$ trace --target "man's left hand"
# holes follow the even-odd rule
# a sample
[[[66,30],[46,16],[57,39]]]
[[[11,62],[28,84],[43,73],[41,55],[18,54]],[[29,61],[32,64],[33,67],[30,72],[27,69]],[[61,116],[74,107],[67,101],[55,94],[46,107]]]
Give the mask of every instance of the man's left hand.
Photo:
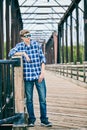
[[[39,83],[42,82],[42,81],[44,77],[44,73],[41,73],[38,80]]]

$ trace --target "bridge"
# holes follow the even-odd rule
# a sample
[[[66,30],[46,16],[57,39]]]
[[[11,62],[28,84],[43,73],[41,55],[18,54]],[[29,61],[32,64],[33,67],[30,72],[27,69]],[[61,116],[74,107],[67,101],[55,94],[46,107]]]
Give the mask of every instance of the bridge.
[[[69,0],[65,1],[61,0],[62,1],[54,0],[36,0],[32,1],[24,0],[1,0],[0,3],[0,63],[0,130],[49,130],[47,129],[54,130],[87,130],[87,0]],[[49,128],[41,127],[39,117],[39,105],[37,93],[35,88],[34,95],[34,99],[35,113],[37,118],[35,127],[31,128],[27,126],[27,114],[25,102],[24,86],[23,75],[23,71],[22,58],[20,54],[20,56],[16,56],[11,59],[8,58],[8,54],[11,48],[12,48],[21,40],[19,35],[19,31],[24,28],[29,29],[32,35],[30,39],[38,41],[41,45],[45,56],[47,60],[45,71],[45,75],[47,84],[47,112],[49,119],[53,124],[53,126]]]

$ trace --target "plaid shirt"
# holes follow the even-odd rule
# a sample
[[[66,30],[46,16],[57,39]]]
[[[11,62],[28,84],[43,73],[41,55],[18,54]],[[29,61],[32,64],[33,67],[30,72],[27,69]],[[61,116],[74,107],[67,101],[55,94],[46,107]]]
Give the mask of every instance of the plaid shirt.
[[[16,46],[12,49],[11,49],[9,53],[9,57],[11,57],[17,52],[26,52],[28,55],[30,59],[29,63],[24,56],[22,56],[23,58],[23,71],[24,81],[32,81],[39,78],[39,76],[41,73],[41,65],[42,63],[46,63],[46,60],[42,51],[42,49],[38,42],[32,41],[30,41],[30,45],[27,45],[23,42],[16,44]]]

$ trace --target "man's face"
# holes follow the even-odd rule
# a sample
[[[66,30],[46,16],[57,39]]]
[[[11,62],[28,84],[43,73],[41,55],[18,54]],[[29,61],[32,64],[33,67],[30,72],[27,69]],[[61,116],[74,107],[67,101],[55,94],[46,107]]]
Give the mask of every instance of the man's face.
[[[31,34],[29,33],[25,34],[24,35],[22,38],[24,41],[25,42],[29,42],[31,37]]]

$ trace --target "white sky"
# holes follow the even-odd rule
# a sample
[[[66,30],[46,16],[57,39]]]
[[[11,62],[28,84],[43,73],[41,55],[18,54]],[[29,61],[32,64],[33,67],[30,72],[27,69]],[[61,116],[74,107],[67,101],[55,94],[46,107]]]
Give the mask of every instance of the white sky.
[[[46,39],[46,41],[48,40],[54,30],[57,31],[58,29],[58,24],[59,20],[58,19],[54,20],[54,18],[59,18],[63,16],[63,14],[54,14],[44,15],[30,14],[26,15],[26,14],[24,15],[23,13],[22,18],[36,18],[36,19],[40,18],[40,21],[38,20],[26,20],[26,23],[32,22],[41,23],[39,24],[24,24],[24,28],[27,29],[29,29],[31,32],[33,37],[34,37],[33,34],[34,33],[36,34],[37,32],[38,31],[38,32],[40,35],[41,36],[36,35],[35,40],[37,36],[37,38],[41,38],[42,40],[42,38]],[[39,5],[44,6],[56,5],[58,6],[59,4],[66,5],[70,5],[71,1],[72,0],[49,0],[49,3],[47,0],[18,0],[19,1],[19,5],[33,5],[35,6],[36,5],[41,6]],[[35,7],[31,8],[33,7],[23,8],[24,7],[20,8],[21,12],[22,13],[26,12],[33,13],[31,12],[38,13],[51,13],[66,12],[64,11],[68,8],[55,7],[51,8],[39,8]],[[43,18],[47,18],[47,20],[41,20],[41,19],[45,19]],[[44,31],[39,31],[37,30],[42,30]],[[51,23],[52,24],[47,24],[47,23]],[[40,24],[42,23],[44,22],[44,24]],[[24,1],[26,2],[23,4]],[[23,22],[25,22],[24,19]],[[48,35],[48,36],[46,35],[47,33]],[[35,30],[37,31],[33,31],[34,30]],[[45,31],[46,30],[48,31]],[[51,30],[53,31],[50,31]]]
[[[33,14],[24,15],[25,14],[21,15],[22,17],[23,18],[28,18],[28,20],[27,20],[25,21],[23,20],[23,23],[27,22],[26,23],[34,22],[33,23],[35,22],[40,23],[40,24],[24,24],[24,28],[30,30],[31,34],[32,34],[32,38],[36,40],[39,39],[46,39],[46,42],[50,37],[51,35],[54,30],[57,31],[58,31],[58,22],[61,20],[56,19],[55,21],[54,18],[60,18],[64,15],[62,14],[60,15],[58,14],[41,15]],[[39,5],[43,6],[58,5],[56,6],[61,5],[70,5],[71,1],[72,0],[49,0],[49,2],[46,1],[48,0],[18,0],[20,6],[21,4],[24,5],[31,5],[29,6],[34,5],[34,6],[36,5],[41,6]],[[57,12],[55,13],[62,12],[66,12],[64,11],[68,9],[66,7],[64,8],[60,7],[46,8],[37,8],[35,7],[31,8],[33,7],[22,8],[24,7],[20,8],[21,13],[28,12],[26,13],[30,12],[29,13],[35,12],[36,13],[42,13],[40,12],[44,13],[48,12],[50,13],[54,12],[52,13]],[[83,24],[80,24],[80,36],[81,34],[80,40],[84,38],[81,37],[85,37],[82,35],[85,35],[81,32],[83,32],[83,28],[84,28]],[[5,19],[4,22],[4,34],[6,37],[6,29],[5,24],[6,26]],[[81,2],[80,7],[81,8],[83,9],[83,2]],[[82,16],[82,12],[80,15],[81,19],[81,22],[83,22]],[[4,7],[4,20],[5,18],[5,5]],[[45,19],[47,18],[47,20],[40,20],[42,19],[46,18]],[[51,23],[49,22],[53,22],[52,24],[48,24],[46,23]],[[45,24],[41,24],[43,21],[44,23]],[[30,19],[33,18],[33,20],[29,20]],[[41,19],[39,20],[34,20],[36,19]],[[38,31],[38,30],[42,30],[43,31]],[[25,2],[24,4],[22,3]]]

